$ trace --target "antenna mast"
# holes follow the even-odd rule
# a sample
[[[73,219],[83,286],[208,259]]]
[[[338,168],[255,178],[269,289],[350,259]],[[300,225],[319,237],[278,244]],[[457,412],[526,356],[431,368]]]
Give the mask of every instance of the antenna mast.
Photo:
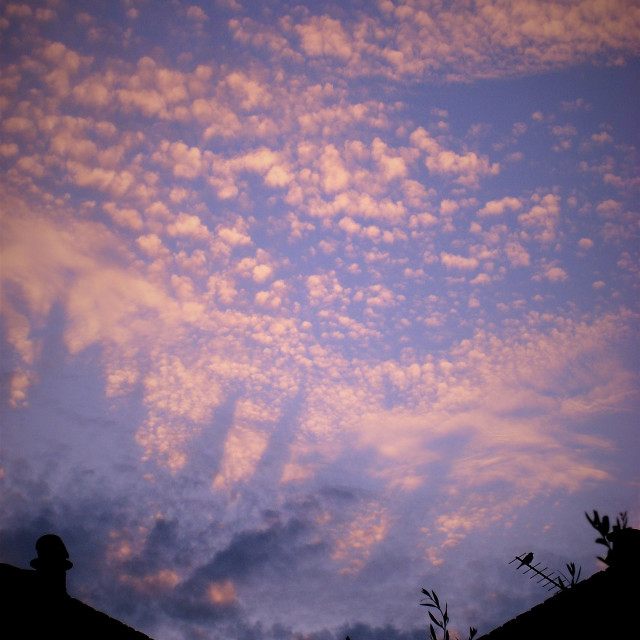
[[[529,579],[537,578],[536,582],[540,584],[544,587],[548,587],[547,591],[552,591],[556,589],[563,591],[568,588],[560,576],[555,575],[555,571],[551,571],[545,566],[540,569],[541,562],[533,564],[533,553],[530,553],[515,557],[509,564],[518,561],[520,562],[517,568],[526,567],[522,574],[531,573]]]

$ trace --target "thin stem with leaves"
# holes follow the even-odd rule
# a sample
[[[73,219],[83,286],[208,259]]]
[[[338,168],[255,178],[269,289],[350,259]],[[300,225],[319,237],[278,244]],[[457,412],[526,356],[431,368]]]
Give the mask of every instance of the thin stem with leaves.
[[[427,597],[420,604],[423,606],[434,609],[437,612],[435,616],[430,610],[428,613],[431,621],[429,626],[430,632],[430,640],[438,640],[436,629],[437,626],[442,632],[442,640],[450,640],[450,634],[448,628],[449,617],[448,614],[448,604],[445,602],[443,610],[435,590],[430,591],[423,588],[421,593]],[[469,640],[473,640],[477,632],[476,628],[470,626],[469,633]]]
[[[592,516],[585,512],[586,517],[591,525],[601,535],[594,541],[597,543],[607,547],[608,552],[612,551],[612,544],[609,538],[609,534],[619,530],[628,528],[628,517],[626,511],[620,512],[615,523],[612,527],[609,518],[606,514],[601,519],[597,510],[594,511]],[[597,556],[599,560],[606,564],[609,564],[605,557]]]
[[[560,576],[557,578],[563,589],[569,587],[573,587],[579,582],[581,574],[581,567],[576,567],[575,563],[571,562],[566,564],[566,567],[570,577],[565,576],[562,572],[559,572]]]

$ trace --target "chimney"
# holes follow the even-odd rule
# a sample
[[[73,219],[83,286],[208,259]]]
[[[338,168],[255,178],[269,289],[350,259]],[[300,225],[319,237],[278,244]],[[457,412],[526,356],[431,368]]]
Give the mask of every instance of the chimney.
[[[61,538],[53,534],[46,534],[39,538],[36,543],[37,558],[33,559],[30,564],[36,571],[38,586],[42,596],[48,599],[61,599],[67,596],[66,585],[66,571],[72,568],[73,564],[69,560],[69,554]]]
[[[617,529],[609,533],[606,537],[612,544],[612,548],[607,555],[606,560],[607,564],[617,570],[632,571],[637,572],[640,568],[640,530],[631,528],[625,528],[623,529]]]

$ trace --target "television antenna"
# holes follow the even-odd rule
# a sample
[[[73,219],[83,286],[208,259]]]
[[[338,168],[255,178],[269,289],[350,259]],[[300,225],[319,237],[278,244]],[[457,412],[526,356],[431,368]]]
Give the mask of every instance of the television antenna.
[[[508,563],[511,564],[517,561],[521,563],[515,568],[519,570],[524,566],[523,575],[530,573],[529,579],[536,579],[537,583],[551,591],[557,590],[562,592],[569,587],[555,571],[550,571],[547,566],[541,568],[542,562],[533,563],[534,556],[533,551],[516,557]]]

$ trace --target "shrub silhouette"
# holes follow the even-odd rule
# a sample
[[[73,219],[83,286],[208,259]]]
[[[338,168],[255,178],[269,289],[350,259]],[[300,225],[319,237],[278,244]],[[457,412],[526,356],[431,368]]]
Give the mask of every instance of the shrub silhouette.
[[[620,512],[612,528],[609,517],[605,515],[601,518],[595,509],[591,517],[585,511],[585,516],[593,528],[597,530],[600,535],[594,542],[606,546],[608,550],[607,557],[596,556],[597,558],[605,564],[610,565],[609,554],[613,551],[613,546],[610,538],[612,533],[628,528],[628,519],[626,511]]]

